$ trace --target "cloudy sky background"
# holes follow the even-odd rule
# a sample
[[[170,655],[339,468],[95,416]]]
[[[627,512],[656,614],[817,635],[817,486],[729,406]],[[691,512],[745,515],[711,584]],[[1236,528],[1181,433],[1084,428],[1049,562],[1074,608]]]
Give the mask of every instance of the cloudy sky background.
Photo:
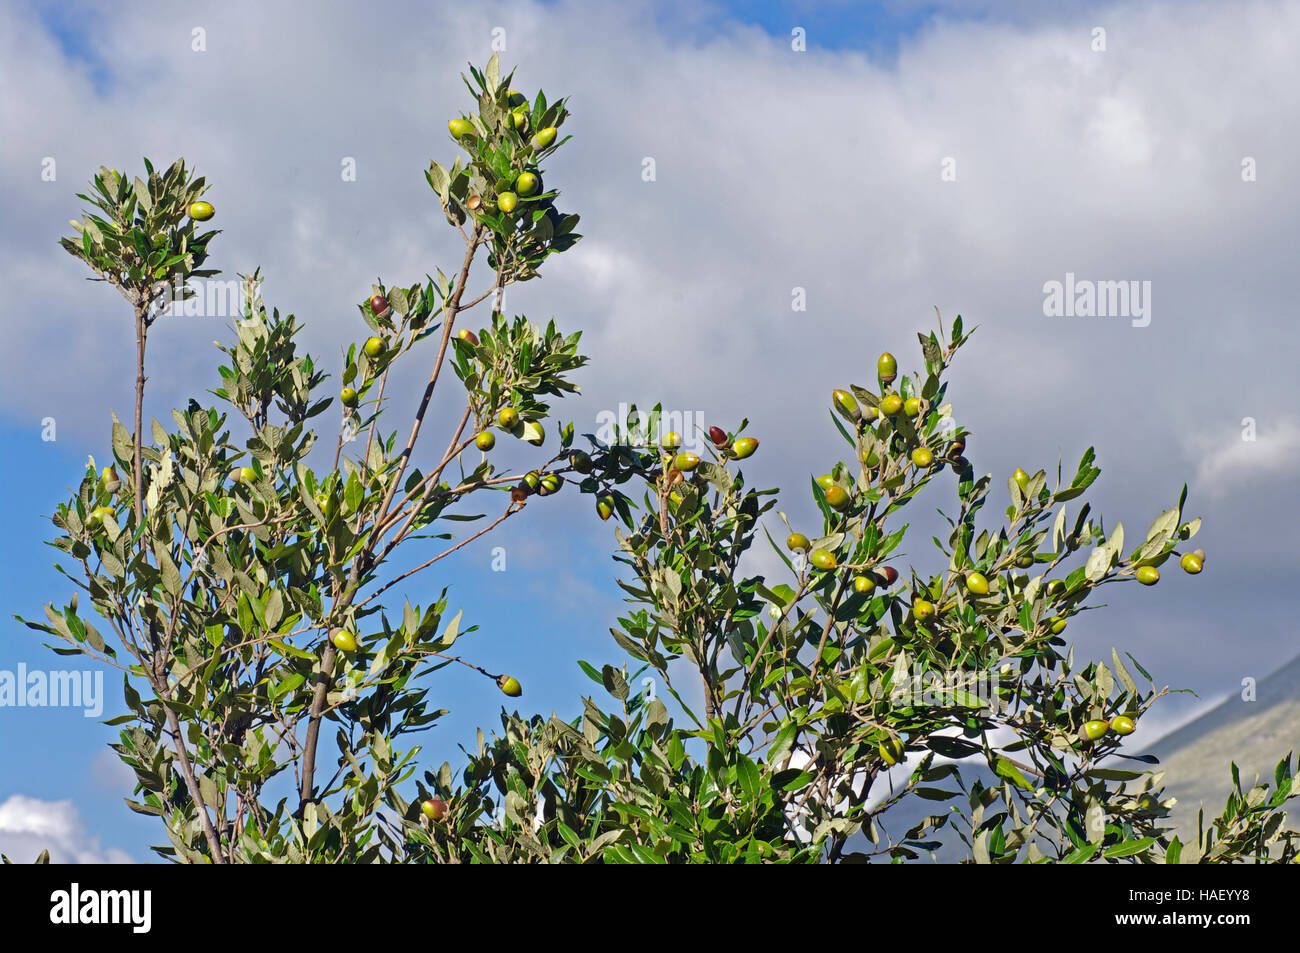
[[[0,7],[0,270],[7,333],[0,379],[0,606],[0,669],[68,667],[9,616],[67,600],[70,586],[49,568],[45,515],[80,476],[87,454],[106,455],[108,411],[129,412],[133,344],[125,305],[56,245],[99,164],[132,171],[182,155],[210,181],[220,229],[210,260],[231,275],[263,266],[266,302],[306,319],[305,345],[336,373],[342,349],[365,333],[354,309],[375,280],[409,283],[459,262],[464,249],[422,177],[430,158],[453,160],[445,123],[469,102],[458,72],[487,60],[498,27],[519,89],[571,96],[570,143],[546,170],[562,209],[582,213],[583,242],[545,267],[545,280],[511,290],[507,309],[584,332],[583,394],[558,408],[582,433],[622,400],[696,412],[729,428],[746,416],[763,449],[744,467],[752,482],[786,486],[781,508],[811,526],[807,475],[827,471],[843,449],[825,414],[831,388],[872,381],[875,354],[893,350],[905,371],[919,364],[915,334],[959,313],[980,328],[953,371],[950,392],[977,471],[996,474],[990,516],[1003,508],[1010,469],[1073,468],[1091,444],[1103,469],[1093,507],[1137,534],[1190,483],[1188,514],[1204,516],[1205,574],[1194,579],[1172,571],[1155,590],[1108,586],[1109,611],[1080,617],[1069,630],[1087,655],[1124,645],[1163,683],[1195,690],[1158,707],[1135,740],[1150,739],[1294,657],[1295,499],[1300,460],[1293,280],[1300,192],[1300,3],[1058,3],[607,3],[33,4],[10,1]],[[589,684],[573,661],[621,662],[607,631],[620,610],[610,529],[593,518],[590,498],[569,492],[535,506],[406,594],[425,603],[444,585],[480,626],[466,654],[491,670],[526,673],[524,710],[572,715]],[[43,845],[65,859],[147,859],[154,826],[121,805],[131,783],[104,748],[114,731],[74,711],[0,709],[0,850],[27,860]],[[147,415],[160,416],[216,385],[213,339],[228,337],[223,318],[170,321],[153,334]],[[1044,317],[1043,285],[1070,272],[1087,279],[1151,281],[1152,319]],[[496,721],[501,695],[473,675],[443,674],[435,695],[454,714],[423,742],[433,767]],[[952,502],[947,476],[919,504],[906,550],[929,572],[938,568],[925,514]],[[389,391],[416,403],[418,370]],[[445,421],[460,405],[448,387],[433,416]],[[492,544],[506,547],[508,572],[490,572]],[[120,712],[120,690],[109,676],[107,718]],[[356,159],[358,181],[340,180],[343,157]],[[57,420],[57,441],[41,441],[42,419]],[[206,30],[206,53],[191,50],[192,29]],[[45,157],[57,161],[57,180],[41,181]],[[794,289],[806,289],[807,311],[791,310]],[[793,28],[806,30],[807,51],[792,50]],[[955,159],[956,182],[940,179],[944,159]],[[656,181],[642,181],[644,158],[655,159]],[[1245,417],[1254,418],[1257,440],[1241,440]],[[1245,158],[1255,160],[1257,181],[1242,181]]]

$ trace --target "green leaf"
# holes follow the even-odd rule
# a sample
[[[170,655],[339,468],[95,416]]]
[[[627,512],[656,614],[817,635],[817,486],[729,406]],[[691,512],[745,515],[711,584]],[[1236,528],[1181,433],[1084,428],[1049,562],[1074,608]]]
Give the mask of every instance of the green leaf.
[[[1004,757],[998,756],[995,761],[994,768],[996,774],[1010,781],[1018,787],[1028,790],[1033,790],[1033,786],[1018,769],[1014,764]]]
[[[1081,864],[1087,862],[1101,847],[1100,841],[1077,848],[1063,859],[1061,863],[1068,864]]]
[[[437,642],[438,650],[444,651],[450,648],[454,643],[458,637],[461,618],[463,613],[463,609],[458,611],[447,625]]]
[[[1155,837],[1146,837],[1136,841],[1129,841],[1114,845],[1105,850],[1103,856],[1107,858],[1119,858],[1131,856],[1144,852],[1155,842]]]
[[[602,683],[608,692],[620,701],[626,701],[629,694],[629,687],[625,678],[622,673],[611,665],[605,664],[602,670]]]
[[[737,775],[739,783],[747,798],[752,802],[757,800],[762,790],[762,782],[758,769],[752,760],[742,754],[737,754]]]

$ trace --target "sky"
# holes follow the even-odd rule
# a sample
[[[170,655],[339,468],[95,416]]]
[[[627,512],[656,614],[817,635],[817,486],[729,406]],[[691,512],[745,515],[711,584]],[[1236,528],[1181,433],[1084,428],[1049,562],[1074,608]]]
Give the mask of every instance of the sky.
[[[231,275],[263,267],[265,301],[306,321],[302,342],[336,374],[344,348],[365,334],[354,309],[376,279],[409,284],[459,263],[461,251],[422,175],[431,158],[453,159],[445,123],[468,105],[458,73],[499,47],[518,89],[570,96],[572,141],[546,171],[564,209],[581,213],[583,241],[507,297],[507,310],[583,332],[582,393],[555,408],[582,433],[625,401],[698,413],[730,430],[745,416],[763,446],[744,468],[752,483],[785,487],[780,506],[797,525],[812,522],[808,475],[828,471],[843,447],[825,414],[832,388],[872,382],[876,354],[892,350],[904,371],[919,364],[915,335],[959,314],[978,330],[951,372],[950,394],[976,470],[995,474],[991,513],[1006,506],[1005,476],[1016,467],[1069,471],[1092,445],[1103,472],[1090,497],[1096,510],[1136,535],[1189,484],[1187,514],[1203,516],[1204,574],[1169,573],[1155,590],[1108,586],[1106,609],[1070,623],[1078,652],[1097,656],[1124,645],[1164,684],[1195,691],[1165,699],[1134,737],[1153,739],[1294,657],[1295,494],[1300,466],[1292,276],[1299,235],[1300,4],[1279,2],[593,3],[40,4],[9,0],[0,6],[0,271],[7,345],[0,357],[0,671],[94,668],[55,656],[11,616],[41,617],[44,602],[65,603],[71,586],[51,568],[47,515],[79,479],[88,455],[106,456],[111,409],[126,419],[132,393],[130,312],[55,243],[81,211],[76,196],[100,164],[132,171],[181,156],[209,181],[220,228],[209,263]],[[622,663],[608,630],[622,610],[611,526],[594,519],[590,499],[571,491],[545,500],[394,594],[427,604],[442,588],[479,630],[460,645],[476,664],[526,674],[523,710],[572,716],[590,685],[575,661]],[[149,860],[154,823],[124,808],[131,781],[108,749],[122,688],[106,675],[104,711],[0,708],[0,851],[25,860],[47,846],[56,860]],[[214,340],[228,338],[226,318],[178,318],[154,331],[146,416],[159,416],[216,386]],[[435,700],[453,714],[420,741],[433,768],[499,720],[501,694],[467,670],[436,676]],[[1135,281],[1145,308],[1111,316],[1051,315],[1045,285],[1070,281]],[[954,492],[943,480],[919,502],[905,550],[920,568],[939,568],[927,531]],[[777,577],[776,556],[756,552],[752,569]],[[415,403],[419,385],[413,375],[389,389]],[[433,407],[440,423],[456,410],[450,390]],[[504,547],[506,570],[492,571],[493,546]]]

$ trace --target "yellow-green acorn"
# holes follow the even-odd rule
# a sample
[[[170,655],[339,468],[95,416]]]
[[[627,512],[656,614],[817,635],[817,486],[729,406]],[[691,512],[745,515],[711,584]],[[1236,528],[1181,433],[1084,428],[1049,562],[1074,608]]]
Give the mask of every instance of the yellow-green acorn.
[[[876,585],[875,581],[870,576],[862,575],[854,577],[853,586],[856,593],[868,595],[875,591]]]
[[[838,564],[834,555],[825,550],[819,549],[815,549],[809,555],[810,562],[817,568],[823,570],[830,570],[835,568]]]
[[[522,693],[522,689],[518,680],[510,676],[503,675],[498,678],[498,685],[503,693],[511,697],[519,697]]]
[[[1081,736],[1088,741],[1096,741],[1107,733],[1110,729],[1110,725],[1108,721],[1102,720],[1090,720],[1083,725],[1081,731]]]
[[[851,499],[848,493],[841,487],[837,485],[833,485],[825,489],[824,494],[827,504],[837,511],[841,511],[847,509],[851,504]]]
[[[833,402],[837,410],[844,416],[853,422],[861,418],[861,411],[857,401],[851,392],[838,389],[833,391]]]

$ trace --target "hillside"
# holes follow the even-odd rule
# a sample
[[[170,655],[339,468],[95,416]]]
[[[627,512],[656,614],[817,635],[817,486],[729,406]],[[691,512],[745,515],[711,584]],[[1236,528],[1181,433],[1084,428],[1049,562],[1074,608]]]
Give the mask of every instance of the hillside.
[[[1221,811],[1231,786],[1229,762],[1238,764],[1243,790],[1248,790],[1258,777],[1271,783],[1276,762],[1283,756],[1300,748],[1300,655],[1258,683],[1253,701],[1244,701],[1238,691],[1216,707],[1142,749],[1160,759],[1158,770],[1165,770],[1167,793],[1178,799],[1172,816],[1181,841],[1195,842],[1198,810],[1203,802],[1208,820]],[[960,799],[934,803],[911,797],[886,813],[878,822],[897,837],[928,814],[946,812],[948,805],[965,803]],[[933,858],[940,863],[953,863],[968,856],[964,844],[948,829],[935,838],[944,843]],[[963,767],[963,778],[968,788],[977,780],[987,785],[995,782],[989,770],[973,765]],[[868,849],[855,840],[854,849]]]

